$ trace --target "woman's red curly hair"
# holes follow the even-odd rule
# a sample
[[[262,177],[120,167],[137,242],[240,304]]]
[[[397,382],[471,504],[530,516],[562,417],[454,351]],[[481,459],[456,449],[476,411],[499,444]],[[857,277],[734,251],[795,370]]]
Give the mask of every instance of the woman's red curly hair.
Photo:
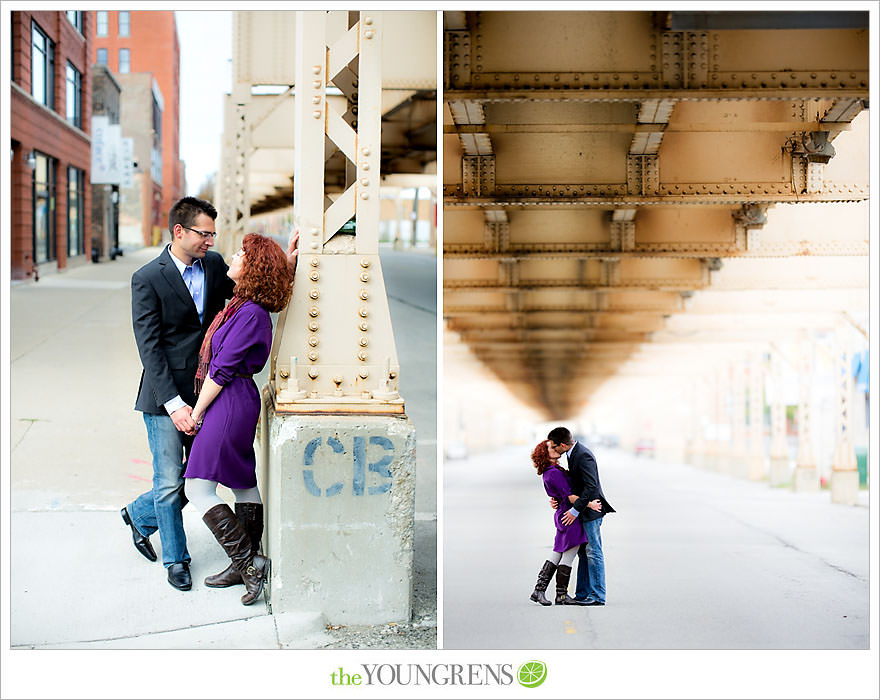
[[[552,462],[550,458],[546,441],[541,441],[536,445],[531,454],[531,458],[539,476],[549,467]]]
[[[242,248],[245,254],[243,262],[242,274],[235,287],[235,296],[253,301],[271,312],[281,311],[288,303],[291,297],[293,276],[288,266],[286,255],[278,244],[268,237],[253,233],[244,236]]]

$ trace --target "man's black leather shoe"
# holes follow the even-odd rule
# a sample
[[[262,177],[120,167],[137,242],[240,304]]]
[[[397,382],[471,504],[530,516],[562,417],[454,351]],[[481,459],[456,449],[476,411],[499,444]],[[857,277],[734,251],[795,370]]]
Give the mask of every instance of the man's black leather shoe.
[[[129,526],[131,530],[134,546],[144,557],[153,562],[157,560],[157,556],[148,538],[140,533],[133,524],[127,510],[127,506],[121,509],[121,516],[125,524]]]
[[[168,568],[168,582],[174,587],[180,590],[186,591],[191,589],[192,585],[192,581],[188,563],[186,562],[178,562],[171,564]]]
[[[579,599],[575,597],[570,600],[567,604],[572,605],[578,605],[582,606],[589,605],[589,603],[584,599]]]
[[[593,606],[604,606],[605,604],[604,602],[596,601],[594,600],[590,600],[592,601],[585,601],[581,603],[582,605]]]

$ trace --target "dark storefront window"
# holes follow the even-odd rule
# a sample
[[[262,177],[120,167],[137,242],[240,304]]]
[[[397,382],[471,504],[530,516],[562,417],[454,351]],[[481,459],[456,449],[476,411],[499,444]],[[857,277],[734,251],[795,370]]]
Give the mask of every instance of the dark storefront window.
[[[82,124],[81,97],[82,97],[82,78],[81,74],[72,64],[68,62],[66,72],[66,117],[68,122],[74,126],[81,128]]]
[[[54,259],[55,221],[55,161],[50,157],[40,153],[35,153],[36,165],[33,176],[33,228],[34,236],[33,241],[34,259],[37,264],[44,263]]]
[[[68,195],[67,200],[68,204],[67,211],[68,233],[68,255],[72,257],[84,253],[83,229],[84,225],[83,219],[84,205],[83,199],[84,171],[73,167],[68,167]]]
[[[32,23],[32,82],[31,89],[32,95],[36,101],[50,108],[54,108],[54,44],[36,23]]]

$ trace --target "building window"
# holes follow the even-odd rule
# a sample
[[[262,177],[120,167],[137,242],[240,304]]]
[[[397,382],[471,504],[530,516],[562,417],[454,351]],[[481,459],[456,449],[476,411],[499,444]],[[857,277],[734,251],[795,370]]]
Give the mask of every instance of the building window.
[[[55,259],[54,251],[55,227],[55,160],[41,153],[35,153],[36,165],[33,174],[33,241],[34,261],[39,264]]]
[[[108,50],[105,48],[98,48],[97,51],[97,63],[104,66],[108,65]]]
[[[84,240],[83,231],[84,227],[83,214],[84,209],[83,202],[84,171],[74,167],[68,167],[68,186],[67,209],[68,239],[68,256],[74,256],[84,254]]]
[[[71,24],[75,27],[80,34],[83,34],[83,11],[66,11],[66,15]]]
[[[130,73],[130,50],[126,48],[121,48],[123,49],[119,49],[119,73]]]
[[[81,128],[82,124],[81,95],[82,97],[82,75],[72,64],[68,62],[66,72],[66,117],[68,122],[74,126]]]
[[[153,136],[151,152],[151,173],[152,179],[156,182],[161,183],[163,179],[162,146],[162,109],[157,99],[155,91],[158,88],[154,88],[152,103],[152,122]]]
[[[32,23],[32,78],[31,93],[36,101],[50,108],[54,108],[54,44],[36,23]]]
[[[99,11],[95,14],[97,15],[96,28],[96,35],[99,37],[104,37],[108,36],[108,11]]]
[[[119,33],[119,37],[126,37],[130,36],[130,13],[127,11],[119,11],[118,15]]]

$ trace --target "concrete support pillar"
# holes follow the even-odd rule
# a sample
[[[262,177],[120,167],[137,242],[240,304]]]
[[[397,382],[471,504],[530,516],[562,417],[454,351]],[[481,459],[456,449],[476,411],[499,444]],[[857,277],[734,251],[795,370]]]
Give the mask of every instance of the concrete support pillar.
[[[728,472],[735,476],[745,478],[748,474],[748,467],[746,445],[746,370],[744,358],[737,358],[732,361],[732,414],[731,418],[732,428],[732,435],[731,458]]]
[[[764,378],[763,355],[759,350],[753,350],[750,355],[748,372],[749,392],[749,443],[748,478],[752,480],[762,480],[765,475],[765,459],[763,430],[764,416]]]
[[[838,329],[834,338],[834,357],[836,364],[837,402],[837,431],[835,448],[832,463],[831,486],[831,502],[853,505],[857,502],[859,485],[857,462],[851,438],[851,408],[853,385],[850,363],[851,353],[845,339],[844,329]]]
[[[786,424],[785,407],[783,393],[783,358],[778,348],[774,347],[771,352],[771,373],[773,384],[773,395],[771,407],[771,435],[770,458],[770,486],[778,486],[789,482],[790,472],[786,439]]]
[[[294,130],[295,222],[301,236],[292,301],[279,318],[272,347],[269,383],[264,392],[264,417],[260,437],[267,486],[267,551],[273,562],[270,597],[273,612],[318,612],[335,624],[370,624],[409,620],[411,609],[415,475],[415,436],[398,389],[400,372],[378,250],[380,161],[382,12],[296,11],[296,97]],[[346,189],[325,208],[324,163],[327,142],[339,150],[346,159]],[[349,101],[344,115],[326,100],[327,87],[333,84]],[[342,230],[354,217],[355,235]]]
[[[793,487],[795,491],[817,491],[819,487],[819,478],[813,452],[811,407],[812,399],[813,358],[814,346],[811,334],[805,331],[800,347],[799,390],[799,402],[797,419],[798,427],[798,455],[793,480]]]
[[[264,425],[269,429],[264,442],[268,472],[264,484],[271,497],[267,511],[267,550],[273,561],[270,596],[273,612],[319,611],[328,621],[340,624],[372,624],[409,621],[411,614],[415,470],[415,431],[405,416],[351,416],[277,415],[268,395]]]

